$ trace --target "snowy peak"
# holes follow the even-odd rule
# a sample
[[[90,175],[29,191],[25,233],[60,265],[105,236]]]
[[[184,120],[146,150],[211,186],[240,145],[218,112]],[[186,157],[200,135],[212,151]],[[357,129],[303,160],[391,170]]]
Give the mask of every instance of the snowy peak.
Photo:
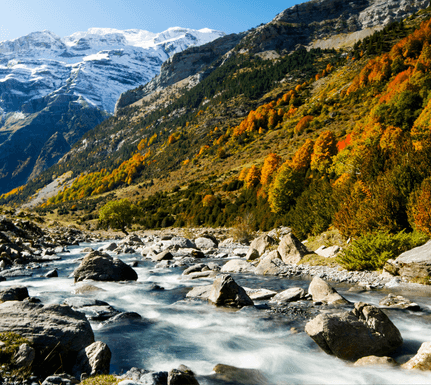
[[[90,104],[108,112],[113,112],[115,104],[121,93],[146,83],[159,73],[162,63],[175,54],[193,46],[205,44],[226,34],[222,32],[209,29],[195,30],[186,28],[174,27],[160,33],[154,33],[140,29],[120,30],[109,28],[92,28],[84,32],[77,32],[65,38],[61,38],[48,31],[35,32],[11,41],[0,42],[0,96],[6,91],[6,97],[0,98],[0,112],[15,112],[23,110],[28,103],[47,96],[65,93],[82,97]]]

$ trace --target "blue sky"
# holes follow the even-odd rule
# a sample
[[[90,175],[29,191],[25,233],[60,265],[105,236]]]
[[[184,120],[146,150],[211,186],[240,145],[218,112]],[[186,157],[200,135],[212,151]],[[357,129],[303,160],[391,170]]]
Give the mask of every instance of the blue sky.
[[[292,0],[141,0],[0,0],[0,41],[13,39],[33,32],[47,29],[61,37],[67,36],[78,31],[85,31],[91,27],[97,27],[123,29],[142,29],[154,32],[160,32],[170,27],[177,26],[198,29],[205,27],[224,31],[228,33],[243,31],[269,21],[278,13],[285,9],[304,1]]]

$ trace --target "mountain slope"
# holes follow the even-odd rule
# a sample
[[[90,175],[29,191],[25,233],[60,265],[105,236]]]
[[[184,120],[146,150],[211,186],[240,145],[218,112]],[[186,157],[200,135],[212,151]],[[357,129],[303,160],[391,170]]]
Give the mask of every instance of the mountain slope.
[[[38,32],[13,40],[0,43],[0,155],[2,162],[0,177],[0,192],[5,192],[31,179],[53,164],[86,132],[105,119],[108,113],[112,113],[121,92],[145,83],[158,74],[162,63],[173,55],[189,47],[204,44],[225,34],[210,29],[194,30],[175,27],[158,34],[140,30],[119,30],[93,28],[86,32],[79,32],[62,39],[48,31]],[[45,143],[54,135],[62,144],[52,153],[53,146]],[[32,142],[25,141],[26,137],[32,137]],[[35,123],[35,114],[40,115]]]

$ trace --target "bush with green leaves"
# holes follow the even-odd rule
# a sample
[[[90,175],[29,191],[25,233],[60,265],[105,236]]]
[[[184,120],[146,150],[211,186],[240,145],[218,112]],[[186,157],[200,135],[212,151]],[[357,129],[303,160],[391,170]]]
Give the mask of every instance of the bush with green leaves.
[[[137,215],[138,211],[137,207],[126,198],[120,200],[114,201],[110,201],[100,208],[99,213],[99,220],[101,224],[108,225],[114,229],[119,229],[127,234],[126,230],[126,226],[130,226],[132,222],[134,217]]]
[[[379,232],[367,234],[353,241],[348,248],[341,252],[336,261],[342,266],[348,270],[377,270],[382,268],[387,260],[398,257],[401,253],[423,244],[429,239],[425,234],[418,232],[407,233],[403,232],[395,234],[391,234],[387,232]]]

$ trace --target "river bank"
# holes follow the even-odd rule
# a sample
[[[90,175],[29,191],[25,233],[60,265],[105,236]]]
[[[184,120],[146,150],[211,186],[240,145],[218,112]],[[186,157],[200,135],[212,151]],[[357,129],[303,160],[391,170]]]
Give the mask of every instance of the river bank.
[[[419,305],[420,311],[405,310],[383,306],[385,312],[400,331],[405,343],[391,355],[399,364],[405,363],[416,353],[422,343],[431,340],[429,329],[431,311],[428,286],[404,283],[402,279],[378,274],[374,272],[349,272],[326,266],[295,265],[273,256],[281,243],[269,244],[256,259],[249,259],[250,246],[234,242],[229,236],[230,230],[195,229],[186,231],[175,229],[134,233],[129,236],[110,233],[100,234],[80,233],[69,237],[81,240],[72,245],[61,245],[60,239],[70,240],[57,228],[58,242],[48,244],[45,238],[52,230],[48,230],[30,245],[23,245],[33,251],[39,248],[40,252],[33,261],[27,256],[27,263],[4,266],[0,274],[7,280],[0,283],[0,287],[5,289],[17,285],[27,287],[30,298],[37,298],[45,306],[67,305],[86,315],[94,334],[94,340],[106,343],[112,354],[109,371],[118,375],[124,374],[119,380],[137,384],[168,383],[168,373],[184,364],[193,371],[199,384],[257,383],[294,384],[313,383],[370,383],[370,379],[375,383],[428,383],[431,378],[426,372],[409,371],[398,367],[384,368],[377,366],[357,369],[350,363],[323,352],[305,332],[305,325],[319,314],[353,310],[353,303],[361,301],[380,307],[379,302],[390,293],[404,295]],[[79,282],[74,272],[91,250],[98,250],[122,261],[133,268],[137,275],[136,280],[114,282],[93,280]],[[204,292],[220,274],[229,274],[253,299],[253,305],[235,309],[211,305],[203,296],[193,297],[190,293],[197,289]],[[330,283],[349,303],[334,305],[314,300],[308,288],[313,277],[319,277]],[[239,372],[228,378],[223,365],[213,372],[217,364],[257,370],[246,382],[239,382]],[[303,290],[304,296],[292,301],[275,301],[270,298],[288,289]],[[63,247],[54,253],[48,253],[49,246]]]

